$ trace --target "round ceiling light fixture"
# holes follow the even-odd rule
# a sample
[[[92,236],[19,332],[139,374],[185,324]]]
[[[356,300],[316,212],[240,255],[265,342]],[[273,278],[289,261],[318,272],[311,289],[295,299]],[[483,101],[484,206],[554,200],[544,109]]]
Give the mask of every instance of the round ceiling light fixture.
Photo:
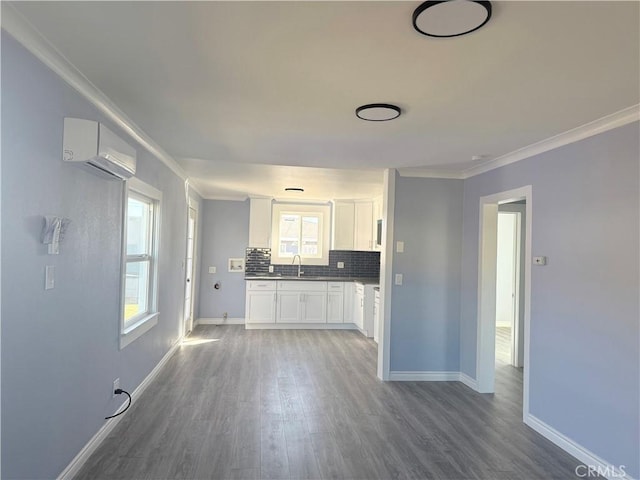
[[[401,115],[401,109],[395,105],[382,103],[375,103],[360,106],[356,109],[355,113],[358,118],[368,121],[388,121],[397,118]]]
[[[480,28],[488,22],[491,17],[492,9],[490,1],[465,0],[438,0],[436,1],[426,1],[416,8],[413,14],[413,27],[421,34],[433,37],[453,37],[467,34]]]

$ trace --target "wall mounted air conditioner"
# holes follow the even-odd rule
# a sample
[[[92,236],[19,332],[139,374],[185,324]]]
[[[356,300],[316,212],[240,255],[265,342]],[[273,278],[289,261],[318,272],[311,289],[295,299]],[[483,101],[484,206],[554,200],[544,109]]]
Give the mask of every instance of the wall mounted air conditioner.
[[[64,118],[63,151],[63,159],[67,162],[73,162],[86,167],[93,173],[112,179],[126,180],[134,175],[136,170],[136,150],[117,136],[102,124],[95,121],[75,118]]]

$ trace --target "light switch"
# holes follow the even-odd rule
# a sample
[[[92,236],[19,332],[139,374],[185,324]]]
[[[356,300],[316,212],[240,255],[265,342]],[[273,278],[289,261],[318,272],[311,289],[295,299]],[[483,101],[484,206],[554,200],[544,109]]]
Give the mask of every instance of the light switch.
[[[533,263],[534,265],[543,266],[547,264],[547,257],[543,256],[535,256],[537,257],[533,257]]]
[[[404,251],[404,242],[402,241],[397,241],[396,246],[396,252],[399,253],[403,253]]]
[[[216,272],[216,267],[214,266],[210,266],[208,270],[208,273],[211,274],[215,274]]]
[[[344,262],[337,262],[337,268],[340,269],[344,269]]]
[[[45,290],[53,289],[54,288],[55,278],[55,267],[51,265],[49,265],[45,267]]]
[[[403,281],[403,274],[395,274],[395,285],[402,285]]]

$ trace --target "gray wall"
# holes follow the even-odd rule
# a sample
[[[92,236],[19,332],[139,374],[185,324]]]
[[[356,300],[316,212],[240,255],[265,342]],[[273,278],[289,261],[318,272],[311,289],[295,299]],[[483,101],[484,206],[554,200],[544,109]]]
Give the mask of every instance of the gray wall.
[[[55,478],[105,422],[104,417],[114,412],[124,399],[111,399],[112,381],[119,376],[122,388],[132,392],[167,352],[178,337],[183,308],[186,213],[184,182],[144,150],[138,147],[138,178],[163,191],[161,246],[159,262],[159,324],[120,352],[118,347],[119,327],[122,183],[105,180],[61,160],[63,116],[74,116],[102,121],[125,139],[126,135],[109,123],[94,107],[3,32],[2,37],[2,273],[6,280],[2,284],[2,478]],[[69,217],[72,223],[57,255],[48,255],[40,241],[41,217],[47,213]],[[54,290],[44,291],[44,265],[55,265],[56,285]]]
[[[532,254],[548,256],[548,266],[532,267],[531,308],[530,412],[541,420],[614,465],[625,465],[634,479],[640,476],[638,461],[639,429],[639,305],[638,301],[639,269],[639,124],[634,123],[464,181],[464,235],[460,346],[462,371],[475,378],[479,201],[479,197],[532,184]]]
[[[244,259],[249,237],[249,200],[241,201],[205,200],[203,206],[201,263],[202,279],[200,286],[200,303],[199,312],[201,318],[222,318],[224,312],[228,313],[229,318],[245,318],[245,282],[243,273],[228,273],[228,259],[236,257]],[[216,274],[208,274],[208,266],[214,266],[218,269]],[[212,286],[217,282],[221,282],[221,290],[215,290]]]
[[[459,326],[463,180],[412,178],[396,177],[394,240],[394,252],[396,241],[405,241],[404,253],[394,253],[393,262],[393,274],[403,273],[403,286],[392,286],[391,337],[391,371],[459,371]]]

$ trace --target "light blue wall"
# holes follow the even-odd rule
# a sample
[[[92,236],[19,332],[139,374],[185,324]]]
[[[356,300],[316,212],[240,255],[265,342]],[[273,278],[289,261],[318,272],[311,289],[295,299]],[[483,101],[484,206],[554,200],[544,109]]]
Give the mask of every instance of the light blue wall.
[[[638,461],[640,420],[639,415],[639,281],[639,124],[634,123],[469,179],[464,181],[464,235],[460,346],[462,371],[475,378],[479,201],[479,197],[532,184],[532,254],[548,256],[548,266],[532,267],[531,318],[530,411],[536,417],[614,465],[625,465],[634,479],[640,476]]]
[[[396,177],[394,236],[396,241],[404,241],[404,253],[393,253],[393,274],[403,273],[403,286],[393,286],[391,320],[391,371],[459,371],[459,326],[463,180],[412,178]]]
[[[124,399],[111,399],[112,381],[119,376],[122,388],[132,392],[166,353],[178,337],[183,308],[186,213],[184,182],[144,150],[138,147],[138,177],[163,192],[161,246],[159,262],[159,324],[120,352],[118,348],[120,285],[122,183],[103,179],[61,160],[63,116],[73,116],[103,121],[123,138],[128,137],[107,121],[94,107],[3,32],[2,37],[2,273],[5,280],[2,284],[2,478],[55,478],[105,422],[104,417],[114,412]],[[42,216],[49,214],[69,217],[72,221],[58,255],[48,255],[40,240]],[[54,264],[56,273],[55,290],[44,291],[44,268]]]
[[[201,262],[202,280],[200,284],[200,305],[199,310],[201,318],[222,318],[224,312],[228,313],[229,318],[245,318],[245,286],[244,273],[228,273],[228,259],[237,257],[244,258],[249,238],[249,200],[239,201],[205,200],[203,204],[202,241],[202,251]],[[216,274],[208,274],[208,266],[214,266],[218,269]],[[216,282],[221,282],[221,289],[216,291],[213,287]]]

